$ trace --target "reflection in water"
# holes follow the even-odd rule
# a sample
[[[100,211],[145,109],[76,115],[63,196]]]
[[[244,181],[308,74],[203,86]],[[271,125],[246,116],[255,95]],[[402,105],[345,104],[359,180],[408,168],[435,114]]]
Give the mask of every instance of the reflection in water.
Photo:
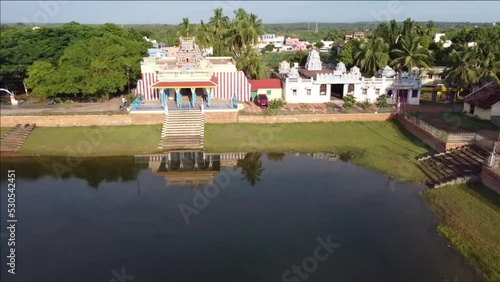
[[[269,153],[268,152],[267,157],[270,161],[283,161],[286,156],[286,153]]]
[[[0,276],[0,281],[25,282],[63,281],[81,282],[113,280],[112,270],[136,277],[134,281],[175,281],[261,282],[282,281],[282,274],[293,265],[307,266],[317,244],[315,238],[331,235],[333,240],[342,246],[318,266],[307,281],[337,281],[354,282],[366,280],[377,282],[403,281],[407,282],[436,281],[457,277],[457,281],[480,281],[474,273],[435,231],[435,217],[426,208],[419,195],[422,187],[399,183],[397,193],[390,193],[386,186],[391,180],[375,172],[336,161],[337,156],[327,154],[289,155],[277,164],[261,153],[207,154],[196,152],[184,152],[134,158],[99,158],[89,163],[82,161],[63,177],[72,179],[57,180],[53,166],[57,161],[49,158],[43,164],[38,157],[21,161],[4,159],[2,177],[9,166],[15,168],[18,176],[16,195],[21,223],[16,238],[20,243],[16,251],[19,267],[29,266],[29,271],[20,271],[14,276]],[[179,188],[165,189],[165,182],[194,184],[197,174],[213,175],[230,170],[223,167],[240,167],[236,172],[248,177],[245,181],[234,176],[225,189],[202,205],[205,188],[193,190]],[[198,212],[196,219],[187,226],[179,208],[181,203],[187,203]],[[84,179],[102,188],[96,192],[75,177]],[[122,180],[140,177],[140,185]],[[248,181],[255,181],[260,189],[249,189]],[[6,248],[1,247],[1,256],[7,258]],[[0,190],[6,196],[6,186],[3,181]],[[214,179],[200,177],[199,184]],[[7,223],[7,214],[3,211],[1,221]],[[298,276],[291,275],[289,281],[299,280]],[[66,165],[66,158],[56,160]]]
[[[187,151],[185,152],[170,152],[160,155],[143,155],[135,156],[135,163],[147,163],[150,170],[155,174],[164,177],[166,182],[167,187],[172,186],[187,186],[197,188],[203,185],[211,185],[214,181],[214,177],[220,173],[221,168],[226,167],[233,167],[241,170],[242,180],[247,181],[252,187],[261,181],[261,176],[264,170],[262,159],[262,153],[255,152],[249,153],[242,152],[236,153],[207,153],[196,151]],[[316,153],[308,154],[314,159],[327,159],[331,161],[337,161],[340,157],[334,154]],[[267,153],[267,158],[272,161],[283,161],[287,154],[285,153]],[[300,157],[300,154],[295,155]]]
[[[1,161],[3,169],[12,169],[17,171],[17,178],[35,180],[47,176],[53,177],[61,180],[65,179],[74,178],[84,179],[90,187],[97,189],[102,182],[119,182],[132,181],[136,179],[139,172],[145,165],[134,165],[134,161],[133,157],[88,158],[50,157],[38,157],[36,158],[20,157],[18,158],[3,158]],[[2,174],[0,178],[2,181],[6,181],[7,174]]]
[[[260,177],[264,170],[263,165],[261,159],[262,153],[248,153],[244,159],[238,161],[237,165],[241,170],[242,176],[241,180],[246,180],[252,187],[261,180]]]
[[[214,153],[192,152],[171,152],[163,155],[152,155],[131,157],[83,158],[53,157],[31,157],[3,158],[1,161],[3,169],[16,169],[18,179],[36,180],[48,176],[61,180],[76,178],[85,180],[89,187],[96,189],[104,182],[114,183],[118,182],[137,181],[137,193],[140,194],[140,184],[137,178],[140,170],[148,168],[156,174],[165,177],[167,186],[177,185],[198,187],[205,184],[212,184],[215,176],[220,172],[221,168],[228,167],[241,169],[242,178],[253,186],[260,182],[263,171],[262,153]],[[338,156],[330,154],[314,153],[308,155],[315,159],[328,159],[332,161],[338,160]],[[266,158],[272,161],[283,161],[287,153],[268,153]],[[1,174],[0,179],[5,182],[8,174]]]
[[[176,185],[183,186],[198,187],[202,185],[208,185],[213,184],[214,178],[220,171],[222,167],[236,167],[238,160],[245,158],[246,153],[228,153],[220,154],[197,152],[170,152],[162,155],[136,156],[135,163],[147,163],[150,170],[155,174],[164,177],[166,182],[167,187]]]

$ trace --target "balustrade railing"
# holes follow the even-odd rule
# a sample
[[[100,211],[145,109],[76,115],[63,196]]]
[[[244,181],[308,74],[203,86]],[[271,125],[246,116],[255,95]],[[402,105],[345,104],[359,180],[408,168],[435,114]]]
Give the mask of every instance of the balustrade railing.
[[[489,152],[495,152],[495,154],[500,154],[500,141],[494,141],[487,138],[479,134],[475,133],[468,132],[460,133],[448,133],[442,130],[440,130],[417,118],[417,117],[407,114],[402,114],[401,116],[408,121],[417,126],[421,128],[435,137],[446,143],[463,143],[474,144],[481,147]]]
[[[130,111],[136,110],[140,105],[142,103],[143,99],[142,97],[138,97],[131,103],[130,107]]]

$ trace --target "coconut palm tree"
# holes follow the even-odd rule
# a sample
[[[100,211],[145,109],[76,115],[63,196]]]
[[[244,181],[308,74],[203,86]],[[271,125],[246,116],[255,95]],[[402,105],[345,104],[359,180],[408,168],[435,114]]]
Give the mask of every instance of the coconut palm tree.
[[[500,82],[500,59],[496,57],[494,53],[489,53],[485,58],[481,59],[479,65],[480,63],[479,73],[480,79],[483,79],[487,81],[492,81],[497,83]]]
[[[394,58],[391,62],[391,65],[395,66],[399,71],[404,70],[408,71],[415,67],[422,68],[422,67],[429,68],[428,62],[432,59],[431,54],[429,50],[425,48],[421,48],[420,43],[422,38],[415,35],[412,35],[407,38],[401,38],[401,47],[397,49],[393,49],[391,53],[392,53]]]
[[[250,47],[244,47],[243,51],[240,56],[236,61],[236,67],[244,72],[247,78],[252,79],[260,79],[266,77],[266,70],[261,56],[254,48]]]
[[[383,68],[388,62],[390,58],[388,52],[389,44],[385,42],[382,38],[376,38],[376,39],[365,42],[360,45],[360,49],[355,55],[356,64],[360,66],[361,70],[365,73],[369,75],[375,75],[379,69]]]
[[[178,25],[178,30],[177,32],[178,36],[187,37],[191,36],[191,25],[188,18],[183,18],[182,21],[182,23]]]
[[[227,16],[223,16],[223,9],[221,8],[216,8],[218,9],[214,9],[214,15],[210,18],[209,22],[212,27],[212,28],[214,35],[214,41],[215,45],[217,45],[218,54],[216,55],[221,56],[222,54],[222,48],[224,35],[228,26],[229,19]]]
[[[480,74],[478,68],[478,55],[477,48],[473,47],[469,47],[465,46],[462,51],[458,51],[454,50],[450,55],[450,60],[451,66],[445,74],[446,76],[446,81],[451,85],[455,87],[462,88],[467,88],[472,86],[478,83],[480,79]]]
[[[212,26],[208,24],[205,24],[202,19],[196,31],[196,44],[201,48],[206,48],[211,47],[214,41],[214,35]]]
[[[427,36],[431,36],[431,37],[435,34],[436,28],[436,27],[435,23],[431,20],[432,21],[428,21],[426,25],[425,31],[425,35]]]

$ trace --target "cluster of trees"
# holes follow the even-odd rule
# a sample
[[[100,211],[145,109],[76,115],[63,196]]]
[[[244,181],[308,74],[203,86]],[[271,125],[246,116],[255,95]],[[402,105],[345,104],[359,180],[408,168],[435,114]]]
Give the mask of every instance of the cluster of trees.
[[[378,70],[387,65],[394,67],[397,71],[410,71],[414,68],[427,68],[434,65],[441,65],[446,66],[448,70],[446,76],[449,84],[456,87],[467,88],[485,81],[493,81],[498,82],[500,77],[500,49],[496,44],[500,38],[500,26],[485,26],[472,28],[464,28],[448,36],[453,43],[449,48],[443,48],[443,42],[435,43],[433,39],[436,32],[435,24],[431,21],[424,27],[408,18],[401,26],[395,20],[379,24],[367,41],[355,40],[350,40],[337,55],[336,60],[344,62],[349,68],[356,64],[365,75],[371,76],[376,74]],[[469,46],[469,42],[476,42],[476,46]]]
[[[43,97],[53,97],[61,94],[68,95],[99,96],[121,92],[126,89],[128,82],[134,82],[140,75],[140,61],[145,55],[149,44],[142,39],[143,35],[134,29],[124,29],[112,24],[107,24],[100,26],[86,26],[74,22],[56,27],[45,27],[33,30],[21,27],[4,27],[1,31],[0,80],[24,80],[28,88],[35,95]]]
[[[214,47],[214,56],[232,56],[235,60],[238,69],[243,71],[247,77],[254,79],[264,78],[267,74],[263,61],[259,53],[252,47],[258,42],[259,36],[264,34],[263,23],[256,15],[247,13],[244,9],[235,10],[233,19],[223,15],[223,8],[216,8],[212,16],[206,24],[203,20],[196,26],[191,25],[188,18],[184,18],[182,22],[178,27],[178,36],[196,36],[196,42],[201,48]]]

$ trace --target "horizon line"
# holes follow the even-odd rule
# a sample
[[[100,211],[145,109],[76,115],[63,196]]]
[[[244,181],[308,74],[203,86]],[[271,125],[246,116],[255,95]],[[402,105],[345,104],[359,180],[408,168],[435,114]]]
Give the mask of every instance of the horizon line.
[[[81,24],[92,25],[115,24],[118,25],[178,25],[178,23],[117,23],[113,22],[93,23],[84,23],[76,21],[70,21],[68,22],[62,22],[44,23],[22,22],[0,22],[0,24],[14,24],[37,25],[42,25],[65,24],[71,23],[73,22]],[[377,23],[390,22],[388,21],[366,21],[344,22],[321,22],[312,21],[308,22],[283,22],[263,23],[263,25],[280,24],[306,24],[310,23],[327,24],[350,24],[373,23]],[[459,24],[463,23],[472,24],[487,24],[500,23],[500,21],[486,21],[482,22],[466,21],[445,21],[423,20],[413,20],[414,22],[421,23],[425,23],[431,21],[435,23],[448,23]],[[200,23],[190,23],[193,25],[197,25]],[[398,22],[403,22],[406,20],[399,20]]]

